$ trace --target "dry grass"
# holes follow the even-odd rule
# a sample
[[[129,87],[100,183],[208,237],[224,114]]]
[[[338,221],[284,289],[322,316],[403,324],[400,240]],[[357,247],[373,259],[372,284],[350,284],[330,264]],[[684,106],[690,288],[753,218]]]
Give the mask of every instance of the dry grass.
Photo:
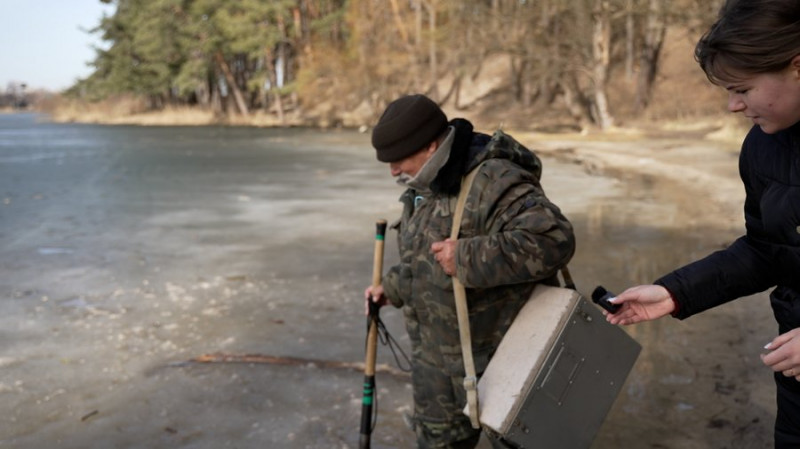
[[[102,121],[102,123],[111,124],[127,124],[151,126],[178,126],[209,125],[215,123],[214,113],[196,108],[184,107],[168,107],[163,110],[157,111],[140,112],[120,115],[107,120]]]
[[[50,115],[53,121],[64,122],[107,123],[112,120],[146,111],[146,106],[143,101],[132,96],[120,96],[111,98],[98,102],[91,102],[81,101],[60,96],[53,96],[36,105],[38,109]]]
[[[87,102],[61,97],[53,97],[37,105],[37,109],[49,115],[51,120],[58,122],[96,123],[117,125],[168,126],[193,126],[216,125],[253,126],[261,127],[298,126],[302,124],[302,119],[297,112],[287,113],[282,122],[276,114],[257,110],[246,117],[236,114],[225,116],[215,114],[212,110],[195,106],[168,106],[161,110],[149,110],[144,101],[131,96],[121,96],[98,102]]]

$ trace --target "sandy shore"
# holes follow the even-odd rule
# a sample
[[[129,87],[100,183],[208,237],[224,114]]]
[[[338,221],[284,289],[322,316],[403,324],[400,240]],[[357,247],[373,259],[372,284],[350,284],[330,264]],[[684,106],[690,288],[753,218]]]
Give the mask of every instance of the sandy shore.
[[[674,194],[672,199],[692,212],[690,222],[658,223],[662,227],[708,226],[729,231],[743,230],[742,212],[744,192],[738,173],[738,158],[740,143],[746,133],[745,129],[726,130],[723,136],[697,136],[687,131],[674,131],[655,138],[636,131],[623,131],[591,136],[529,133],[515,133],[519,140],[529,144],[542,156],[580,164],[588,173],[609,176],[625,181],[633,181],[656,184],[666,192]]]

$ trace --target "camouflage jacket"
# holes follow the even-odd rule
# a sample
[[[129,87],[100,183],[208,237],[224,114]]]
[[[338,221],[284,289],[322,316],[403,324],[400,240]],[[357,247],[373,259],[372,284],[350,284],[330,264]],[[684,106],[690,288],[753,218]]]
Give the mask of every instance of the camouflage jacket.
[[[448,162],[440,171],[451,170],[449,185],[420,198],[414,190],[406,190],[399,200],[405,205],[400,221],[392,226],[398,232],[399,264],[389,269],[383,280],[384,292],[394,305],[402,308],[415,357],[424,357],[426,362],[441,367],[453,376],[464,376],[452,280],[435,260],[430,249],[432,243],[444,240],[450,236],[458,184],[452,185],[473,168],[480,167],[466,202],[456,253],[457,275],[467,289],[473,349],[477,373],[481,373],[515,316],[538,282],[557,285],[557,273],[573,256],[575,243],[572,226],[556,206],[548,200],[540,184],[541,163],[538,157],[501,130],[490,136],[471,132],[471,124],[467,123],[470,130],[467,139],[456,137],[450,157],[463,159],[460,168]]]

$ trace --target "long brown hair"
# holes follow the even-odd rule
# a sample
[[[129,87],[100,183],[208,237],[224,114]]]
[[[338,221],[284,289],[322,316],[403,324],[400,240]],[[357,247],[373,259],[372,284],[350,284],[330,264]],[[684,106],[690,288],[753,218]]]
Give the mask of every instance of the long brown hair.
[[[695,58],[712,83],[719,84],[723,81],[738,80],[742,75],[775,72],[785,69],[800,52],[800,0],[727,0],[721,9],[717,20],[697,44],[695,50]]]

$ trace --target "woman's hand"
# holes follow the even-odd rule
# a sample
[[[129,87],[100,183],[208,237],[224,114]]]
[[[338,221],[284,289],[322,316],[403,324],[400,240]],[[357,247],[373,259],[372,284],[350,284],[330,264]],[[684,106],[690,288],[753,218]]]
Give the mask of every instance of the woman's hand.
[[[776,372],[780,372],[787,377],[793,377],[800,382],[800,327],[780,335],[774,339],[764,348],[770,351],[761,355],[762,362]]]
[[[618,312],[614,314],[610,314],[604,311],[607,321],[612,324],[621,324],[626,325],[633,324],[645,321],[655,320],[671,313],[675,310],[675,304],[669,291],[662,286],[656,285],[643,285],[629,288],[610,301],[614,304],[621,304],[622,306]]]

